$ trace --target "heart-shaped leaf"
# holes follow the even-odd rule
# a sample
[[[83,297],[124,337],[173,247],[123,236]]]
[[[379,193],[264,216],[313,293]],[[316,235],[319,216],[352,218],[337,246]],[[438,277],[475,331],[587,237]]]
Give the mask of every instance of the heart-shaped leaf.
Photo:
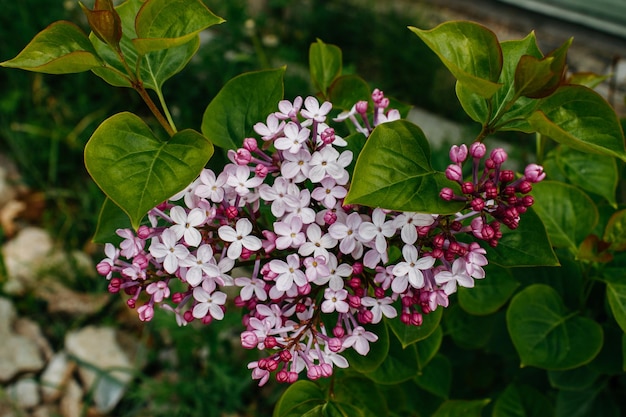
[[[96,243],[111,243],[117,246],[123,239],[116,234],[116,230],[122,228],[122,229],[132,227],[128,215],[117,205],[109,198],[107,197],[102,206],[99,214],[97,227],[92,240]]]
[[[456,21],[444,23],[430,30],[423,30],[413,27],[408,28],[424,41],[428,47],[436,53],[443,63],[457,79],[460,83],[473,92],[485,98],[489,98],[502,86],[497,82],[503,65],[502,51],[496,35],[485,27],[476,23],[467,21]]]
[[[606,291],[608,302],[614,317],[621,329],[626,333],[626,274],[622,268],[612,268],[605,271],[604,281],[607,283]]]
[[[432,417],[457,417],[461,416],[466,417],[481,417],[483,408],[492,400],[488,399],[483,399],[481,400],[449,400],[442,403]]]
[[[366,374],[366,376],[378,384],[396,384],[413,378],[418,372],[417,353],[414,344],[404,348],[396,336],[390,335],[390,341],[389,350],[385,359],[375,370]]]
[[[533,207],[545,225],[552,245],[556,247],[564,247],[576,252],[579,245],[594,228],[599,219],[599,215],[593,200],[578,188],[561,182],[551,181],[543,181],[533,185],[533,194],[535,201]]]
[[[328,93],[329,100],[333,103],[333,109],[350,110],[354,104],[361,100],[366,101],[370,100],[371,90],[369,86],[361,77],[352,74],[343,76],[336,79],[329,88]]]
[[[452,379],[452,365],[450,361],[446,356],[440,354],[435,356],[415,379],[416,384],[425,390],[435,395],[445,399],[449,397]]]
[[[348,349],[341,354],[350,362],[350,368],[362,373],[371,372],[373,371],[384,361],[388,354],[390,346],[390,337],[387,327],[384,323],[379,323],[375,325],[366,325],[365,329],[373,333],[378,336],[378,340],[369,344],[370,350],[367,355],[364,356],[360,354],[353,349]]]
[[[143,56],[149,52],[176,47],[184,44],[196,37],[198,33],[214,25],[224,23],[223,19],[214,14],[199,0],[151,0],[144,3],[137,15],[135,21],[135,29],[137,37],[133,42],[138,52]]]
[[[149,210],[175,194],[197,177],[212,155],[213,147],[209,141],[200,134],[192,130],[184,130],[177,133],[166,142],[155,137],[149,127],[136,115],[124,112],[113,116],[103,122],[96,130],[85,147],[85,164],[90,175],[107,196],[127,213],[134,228],[138,228],[142,219]]]
[[[537,390],[527,385],[510,384],[502,393],[495,402],[492,417],[552,417],[554,414],[554,410],[550,401]]]
[[[13,59],[0,63],[1,66],[21,69],[36,72],[55,74],[77,73],[103,66],[103,63],[87,36],[80,28],[71,22],[59,21],[52,24],[37,34],[25,48]]]
[[[475,287],[471,288],[459,287],[458,294],[459,305],[467,312],[473,315],[486,315],[494,313],[502,307],[509,299],[520,285],[514,278],[509,269],[493,265],[488,265],[484,268],[487,275],[485,279],[475,280]]]
[[[607,223],[604,233],[603,240],[611,244],[611,249],[618,251],[626,250],[626,210],[619,210],[612,215]]]
[[[584,152],[590,152],[617,157],[626,161],[626,153],[622,128],[615,112],[609,104],[598,94],[589,88],[579,85],[561,86],[554,94],[541,100],[539,107],[528,119],[531,127],[538,132],[558,142]]]
[[[575,368],[590,362],[601,350],[603,343],[603,331],[601,326],[596,322],[586,317],[566,311],[562,298],[552,287],[542,284],[534,284],[524,289],[513,298],[507,312],[507,326],[513,343],[520,357],[522,366],[532,366],[552,370],[565,370]]]
[[[386,322],[401,343],[402,347],[406,347],[429,337],[439,326],[443,312],[443,308],[437,308],[435,311],[423,316],[423,321],[421,326],[413,326],[407,325],[398,320],[390,320]]]
[[[316,384],[307,380],[300,380],[289,386],[278,401],[274,409],[273,417],[301,417],[307,415],[313,416],[322,415],[322,409],[326,401],[326,393]]]
[[[430,336],[425,339],[421,340],[416,344],[418,368],[420,372],[435,356],[439,350],[442,342],[443,336],[443,330],[439,325],[434,332]]]
[[[225,149],[234,149],[241,146],[244,139],[254,134],[253,126],[258,122],[265,122],[268,114],[277,111],[279,101],[284,97],[283,80],[285,68],[246,73],[229,80],[207,107],[203,116],[201,129],[204,135],[216,145]]]
[[[378,125],[371,134],[359,156],[355,167],[353,179],[346,200],[347,204],[357,204],[394,210],[444,214],[457,212],[463,206],[462,202],[445,202],[438,196],[443,187],[455,188],[456,184],[450,181],[441,173],[434,171],[431,166],[429,145],[421,129],[412,123],[404,119]]]

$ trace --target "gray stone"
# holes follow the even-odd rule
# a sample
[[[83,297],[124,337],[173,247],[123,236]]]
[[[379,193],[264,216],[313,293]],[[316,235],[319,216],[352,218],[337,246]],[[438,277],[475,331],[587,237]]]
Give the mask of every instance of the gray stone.
[[[67,384],[76,365],[75,363],[69,360],[65,352],[59,352],[50,359],[45,369],[41,375],[40,380],[42,395],[45,402],[51,402],[56,400],[63,394],[63,387]]]
[[[93,392],[93,397],[97,410],[103,414],[112,410],[122,397],[132,377],[132,365],[126,354],[120,347],[115,336],[115,330],[111,328],[98,327],[90,326],[75,332],[67,333],[65,341],[65,347],[68,353],[78,358],[79,374],[86,390]]]
[[[6,335],[2,343],[0,343],[0,382],[4,382],[23,372],[37,372],[44,367],[44,362],[36,345],[31,341],[23,336],[11,335]]]
[[[16,236],[5,244],[2,248],[2,254],[7,271],[8,279],[4,286],[4,291],[8,294],[22,294],[33,287],[37,280],[38,272],[45,263],[47,258],[53,247],[53,242],[50,236],[45,230],[35,227],[26,227],[19,232]]]
[[[7,387],[6,391],[9,399],[15,403],[18,407],[29,409],[39,405],[40,401],[40,397],[37,382],[31,377],[20,379],[15,383]]]

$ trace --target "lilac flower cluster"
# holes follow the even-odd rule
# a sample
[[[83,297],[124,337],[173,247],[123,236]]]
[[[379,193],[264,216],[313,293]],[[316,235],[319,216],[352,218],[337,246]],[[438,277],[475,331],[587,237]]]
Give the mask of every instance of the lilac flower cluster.
[[[126,229],[116,232],[124,239],[118,248],[109,243],[105,247],[106,258],[97,265],[98,272],[109,280],[109,292],[126,292],[129,306],[136,309],[141,320],[151,320],[156,305],[174,312],[180,326],[196,320],[205,324],[224,318],[230,286],[238,291],[231,304],[245,310],[241,346],[268,351],[269,355],[249,364],[253,378],[264,384],[273,373],[279,382],[295,382],[303,370],[311,380],[331,375],[334,367],[348,367],[342,352],[350,348],[365,356],[378,337],[365,326],[398,317],[406,325],[420,326],[425,315],[448,303],[448,297],[460,286],[473,288],[475,279],[485,278],[486,252],[477,242],[465,243],[456,237],[471,235],[494,246],[501,235],[498,224],[516,227],[519,217],[532,202],[527,194],[531,182],[543,179],[541,167],[531,165],[522,178],[514,181],[512,172],[499,169],[507,155],[497,148],[484,163],[485,168],[479,178],[478,166],[487,151],[482,143],[451,148],[452,163],[446,172],[448,178],[460,184],[464,195],[455,195],[451,189],[441,190],[442,198],[468,201],[465,213],[446,215],[405,212],[345,205],[350,179],[347,169],[353,158],[351,150],[341,150],[347,143],[326,122],[332,106],[313,97],[279,102],[279,111],[269,115],[265,122],[253,126],[260,139],[245,138],[242,148],[229,152],[230,162],[219,173],[205,168],[199,177],[183,191],[149,212],[149,225],[142,225],[136,232]],[[388,110],[389,101],[378,89],[372,93],[373,113],[368,102],[360,102],[333,120],[337,122],[351,121],[356,131],[368,136],[377,125],[401,118],[397,110]],[[469,153],[473,161],[473,181],[463,182],[461,169]]]

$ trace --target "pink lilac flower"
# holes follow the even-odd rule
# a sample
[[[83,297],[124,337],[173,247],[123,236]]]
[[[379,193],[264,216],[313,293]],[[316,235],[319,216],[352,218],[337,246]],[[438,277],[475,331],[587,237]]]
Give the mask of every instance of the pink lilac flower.
[[[335,311],[342,313],[347,313],[349,310],[349,304],[345,301],[348,295],[348,293],[345,289],[333,290],[329,288],[325,288],[324,297],[325,301],[322,302],[321,306],[321,310],[325,313],[331,313]]]
[[[286,151],[289,153],[294,154],[300,151],[304,142],[309,139],[310,134],[310,130],[304,127],[300,128],[295,122],[288,122],[283,131],[283,135],[274,141],[274,145],[277,149]]]
[[[348,166],[352,160],[353,155],[351,151],[345,151],[341,154],[332,147],[325,147],[311,155],[309,177],[312,182],[319,182],[327,176],[333,177],[337,184],[344,185],[348,182],[349,175],[344,168]]]
[[[174,224],[170,228],[170,230],[174,231],[179,241],[182,237],[184,241],[188,246],[197,246],[201,243],[202,237],[200,232],[196,228],[204,223],[206,219],[204,211],[199,208],[194,208],[188,214],[181,206],[173,206],[170,211],[170,216]]]
[[[149,249],[151,255],[155,257],[158,261],[163,263],[165,271],[172,274],[178,270],[179,262],[184,259],[189,255],[189,250],[183,244],[178,244],[178,240],[174,231],[167,229],[163,231],[160,237],[161,242],[153,241]]]
[[[288,152],[283,154],[284,159],[281,165],[280,171],[283,178],[280,177],[276,179],[287,179],[293,181],[294,185],[302,182],[306,180],[308,176],[310,168],[309,162],[311,158],[311,153],[306,149],[303,148],[295,153],[290,153]]]
[[[224,185],[226,184],[227,174],[222,173],[216,177],[214,172],[205,168],[200,175],[200,182],[195,189],[196,196],[203,198],[207,198],[216,203],[220,203],[224,198],[225,191],[224,190]]]
[[[361,238],[365,241],[374,241],[376,250],[380,253],[386,252],[387,248],[387,239],[394,235],[396,231],[393,220],[386,221],[386,215],[384,211],[378,208],[372,212],[372,222],[364,222],[360,224],[358,231]]]
[[[303,224],[301,218],[295,216],[290,219],[289,223],[285,222],[278,222],[274,223],[274,230],[277,236],[275,243],[277,249],[281,250],[289,248],[299,248],[306,240],[305,234],[302,231]]]
[[[304,100],[305,109],[301,111],[302,116],[307,119],[311,119],[319,123],[326,121],[326,116],[332,108],[332,104],[329,102],[325,102],[320,106],[319,102],[315,97],[309,96]]]
[[[269,265],[271,270],[278,275],[275,281],[277,290],[284,292],[289,290],[294,283],[298,286],[306,285],[308,281],[303,271],[300,270],[300,263],[298,255],[292,254],[287,256],[286,260],[287,262],[277,259],[270,261]]]
[[[267,118],[265,123],[260,122],[255,124],[253,128],[256,133],[260,135],[262,140],[267,141],[271,140],[277,137],[282,131],[285,125],[285,122],[281,122],[278,117],[274,114],[270,114]]]
[[[390,297],[378,298],[366,297],[361,298],[361,304],[366,307],[369,307],[373,315],[372,320],[372,325],[380,322],[384,316],[390,319],[395,318],[398,314],[396,309],[391,305],[393,301]]]
[[[436,259],[430,256],[418,257],[418,251],[416,247],[412,245],[405,245],[402,250],[404,261],[397,264],[392,271],[396,278],[393,281],[391,287],[394,292],[399,293],[403,293],[409,284],[414,288],[419,289],[424,286],[424,281],[423,270],[431,269]]]
[[[333,208],[337,203],[338,199],[343,199],[347,194],[347,189],[343,186],[337,185],[336,181],[331,177],[327,177],[322,179],[320,183],[320,187],[315,188],[311,194],[312,198],[316,200],[321,202],[326,208]]]
[[[224,311],[222,308],[226,301],[226,294],[215,290],[215,284],[210,284],[208,285],[194,288],[193,292],[193,296],[197,303],[194,307],[192,313],[194,318],[201,319],[208,315],[218,320],[222,320],[224,316]]]
[[[303,256],[307,256],[313,254],[314,257],[321,256],[328,260],[329,251],[327,250],[334,248],[337,244],[337,240],[335,239],[327,233],[323,233],[320,227],[316,223],[312,223],[307,227],[306,234],[307,239],[298,249],[298,253]]]
[[[235,260],[240,256],[244,248],[254,252],[260,249],[262,246],[261,240],[257,237],[250,234],[253,228],[252,224],[247,218],[242,218],[237,221],[235,228],[227,225],[221,226],[218,230],[218,234],[221,239],[229,243],[227,254],[228,258]]]
[[[190,254],[184,259],[180,261],[180,265],[189,269],[186,272],[185,278],[188,284],[194,287],[199,286],[204,277],[219,277],[220,271],[215,260],[211,246],[205,243],[198,248],[195,255]]]
[[[354,327],[354,329],[352,334],[346,338],[343,343],[343,347],[346,348],[353,347],[359,354],[363,355],[367,355],[370,349],[369,342],[374,342],[378,340],[378,336],[371,332],[367,331],[361,326]]]

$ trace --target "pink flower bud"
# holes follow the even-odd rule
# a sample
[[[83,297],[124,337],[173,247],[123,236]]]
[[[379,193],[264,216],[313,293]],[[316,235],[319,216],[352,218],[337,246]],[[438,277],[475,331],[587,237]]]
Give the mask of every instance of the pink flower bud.
[[[335,132],[333,128],[326,128],[321,134],[321,139],[323,143],[327,145],[333,143],[335,140]]]
[[[134,309],[136,304],[136,300],[132,298],[130,299],[128,299],[126,303],[129,308]]]
[[[253,138],[245,138],[243,142],[243,148],[250,152],[255,152],[258,148],[257,140]]]
[[[476,198],[471,201],[470,205],[472,208],[472,210],[479,212],[483,210],[485,206],[485,203],[483,199],[481,198]]]
[[[446,178],[452,181],[456,181],[458,182],[462,180],[463,176],[461,166],[452,164],[447,167],[445,172]]]
[[[467,145],[463,144],[460,147],[456,145],[453,145],[450,150],[449,155],[450,158],[453,163],[458,164],[463,163],[467,157],[468,153]]]
[[[288,383],[293,383],[297,381],[298,379],[298,373],[294,372],[289,372],[289,378]]]
[[[149,227],[145,225],[141,225],[138,229],[137,232],[137,236],[141,239],[146,239],[150,237],[152,232],[150,228]]]
[[[120,278],[112,278],[108,286],[108,291],[113,294],[118,293],[120,290],[121,285],[122,281]]]
[[[488,240],[494,237],[495,233],[493,229],[488,225],[484,225],[481,231],[482,238],[486,240]]]
[[[373,318],[373,313],[369,310],[363,310],[357,314],[357,320],[362,324],[368,324],[372,322]]]
[[[213,320],[213,316],[209,314],[206,315],[206,316],[201,319],[202,324],[207,325],[211,324],[211,323]]]
[[[171,298],[174,303],[178,304],[184,300],[185,294],[183,293],[177,292],[173,294]]]
[[[109,275],[108,274],[110,273],[112,269],[112,265],[105,261],[101,261],[103,262],[98,263],[96,267],[97,273],[103,276]]]
[[[280,361],[285,362],[285,363],[290,361],[292,359],[292,355],[290,351],[286,350],[282,350],[281,352],[280,350],[279,357]]]
[[[184,320],[189,323],[193,321],[194,319],[194,318],[193,314],[191,310],[188,310],[184,312],[183,317]]]
[[[378,108],[380,108],[384,109],[388,107],[390,103],[390,102],[388,98],[383,98],[376,103]]]
[[[486,147],[483,143],[479,142],[475,142],[470,145],[470,147],[469,152],[472,157],[478,159],[482,158],[485,156],[486,152]]]
[[[528,181],[523,181],[519,183],[517,187],[517,190],[523,194],[526,194],[532,191],[532,184]]]
[[[322,376],[322,372],[320,366],[318,365],[310,365],[307,371],[307,377],[312,380],[314,380],[318,379]]]
[[[277,382],[282,383],[287,383],[289,380],[289,372],[288,372],[284,369],[278,372],[277,371],[276,378]]]
[[[348,295],[348,304],[353,308],[357,308],[361,306],[361,301],[360,297],[353,295]]]
[[[245,165],[249,164],[252,158],[252,157],[249,151],[245,149],[238,149],[234,157],[235,161],[238,165]]]
[[[233,219],[237,217],[239,213],[238,212],[238,208],[234,206],[230,206],[226,208],[225,213],[228,218],[232,220]]]
[[[154,310],[152,306],[148,304],[147,304],[140,306],[137,310],[137,312],[141,321],[149,321],[153,318],[154,314]]]
[[[377,103],[382,99],[384,98],[384,92],[376,88],[372,93],[371,97],[374,102]]]
[[[469,182],[464,182],[462,185],[462,192],[466,194],[472,194],[475,190],[474,184],[473,183],[468,181]]]
[[[336,337],[334,338],[329,339],[327,343],[329,348],[332,352],[339,352],[342,348],[342,340]]]
[[[269,349],[272,349],[277,346],[278,343],[275,337],[271,336],[269,336],[265,338],[264,343],[265,347]]]
[[[367,112],[368,104],[368,103],[369,102],[361,100],[363,101],[358,101],[355,106],[355,110],[360,114],[364,114]]]
[[[423,322],[423,315],[417,312],[413,312],[411,315],[410,324],[416,326],[421,326]]]
[[[376,287],[374,290],[374,294],[376,298],[380,299],[385,297],[385,291],[384,289],[380,287]]]
[[[268,174],[269,172],[268,167],[262,164],[257,164],[255,168],[255,175],[260,178],[265,178]]]
[[[361,262],[354,262],[353,266],[352,264],[353,272],[355,274],[361,274],[363,271],[364,266],[363,265]]]
[[[246,348],[247,349],[251,349],[256,347],[258,343],[258,338],[256,334],[254,332],[250,331],[244,331],[241,335],[241,341],[242,347]]]
[[[532,196],[528,195],[522,197],[522,203],[524,207],[529,207],[533,205],[534,203],[534,199]]]
[[[242,260],[246,260],[250,258],[254,252],[250,250],[247,248],[243,247],[242,250],[241,254],[240,256]]]
[[[542,181],[546,175],[544,171],[542,166],[535,164],[530,164],[525,168],[524,175],[527,181],[534,183]]]
[[[337,214],[329,210],[324,214],[324,222],[329,225],[331,225],[335,223],[337,219]]]
[[[149,261],[147,257],[143,254],[139,254],[133,258],[133,265],[135,265],[142,269],[144,269],[148,267]]]
[[[499,178],[501,182],[511,182],[514,178],[514,172],[510,170],[504,170],[500,172],[500,178]]]
[[[505,150],[501,148],[497,148],[491,151],[490,158],[498,165],[500,165],[506,161],[508,156]]]
[[[320,366],[323,378],[324,377],[329,377],[332,375],[333,371],[332,365],[331,365],[328,363],[324,363],[320,365]]]
[[[446,201],[451,201],[454,197],[454,192],[451,188],[447,188],[447,187],[442,189],[439,195],[440,197],[441,198]]]

